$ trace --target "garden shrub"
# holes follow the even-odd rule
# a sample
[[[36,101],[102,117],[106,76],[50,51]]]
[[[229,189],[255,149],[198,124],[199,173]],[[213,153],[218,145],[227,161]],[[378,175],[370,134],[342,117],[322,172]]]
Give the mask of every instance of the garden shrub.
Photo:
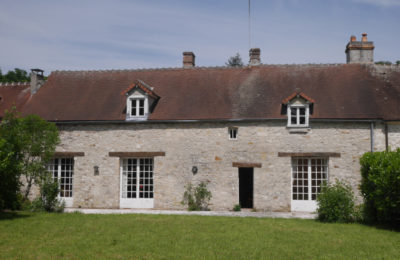
[[[238,204],[236,204],[233,209],[233,211],[241,211],[241,206]]]
[[[365,206],[364,211],[366,220],[370,222],[376,222],[384,224],[389,224],[400,225],[400,149],[395,150],[397,151],[369,152],[364,154],[360,160],[362,180],[360,187],[362,195],[364,198]]]
[[[325,222],[350,222],[354,220],[354,194],[351,187],[349,185],[337,180],[332,184],[324,184],[321,188],[321,193],[317,197],[317,203],[318,205],[317,210],[318,220]]]
[[[60,212],[63,212],[66,203],[60,201],[58,197],[59,191],[58,182],[52,180],[52,179],[49,173],[45,178],[42,179],[39,186],[40,190],[40,196],[32,202],[32,210],[35,211]]]
[[[195,211],[208,210],[208,208],[209,202],[212,196],[211,192],[207,189],[207,183],[203,182],[200,182],[198,186],[194,186],[190,183],[186,186],[186,190],[184,193],[182,204],[187,205],[188,205],[188,210],[191,211]]]

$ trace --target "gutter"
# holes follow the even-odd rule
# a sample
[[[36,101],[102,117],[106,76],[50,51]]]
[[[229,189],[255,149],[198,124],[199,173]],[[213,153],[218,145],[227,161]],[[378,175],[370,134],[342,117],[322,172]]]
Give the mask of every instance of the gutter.
[[[268,119],[211,119],[189,120],[148,120],[134,121],[116,120],[88,121],[84,120],[80,121],[49,121],[60,125],[64,124],[141,124],[164,123],[213,123],[218,122],[222,123],[227,122],[267,122],[272,121],[276,122],[281,121],[287,122],[287,118],[272,118]],[[364,123],[385,122],[381,119],[310,119],[310,124],[313,122],[337,122],[350,123],[354,122],[359,123]]]

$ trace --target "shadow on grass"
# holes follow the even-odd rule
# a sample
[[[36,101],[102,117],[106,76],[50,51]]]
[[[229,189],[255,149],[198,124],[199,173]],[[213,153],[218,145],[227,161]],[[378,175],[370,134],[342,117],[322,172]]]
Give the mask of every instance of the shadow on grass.
[[[391,231],[400,232],[400,224],[385,224],[367,223],[360,223],[362,224],[373,228],[385,230]]]
[[[8,220],[22,218],[27,218],[31,216],[32,215],[28,213],[24,213],[15,211],[0,211],[0,221],[4,220]]]

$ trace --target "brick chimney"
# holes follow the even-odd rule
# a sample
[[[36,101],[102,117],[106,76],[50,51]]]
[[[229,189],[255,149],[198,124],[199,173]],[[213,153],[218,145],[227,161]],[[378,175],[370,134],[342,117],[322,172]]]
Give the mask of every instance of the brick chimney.
[[[260,48],[253,48],[249,50],[249,58],[250,56],[249,65],[252,66],[256,66],[261,64],[260,55]]]
[[[31,77],[31,79],[30,83],[31,95],[35,94],[39,88],[43,85],[45,81],[44,80],[43,70],[39,69],[31,69],[30,79]]]
[[[183,67],[186,68],[194,67],[195,65],[195,56],[193,52],[183,52]]]
[[[373,42],[367,40],[367,34],[363,32],[361,41],[357,41],[355,36],[353,35],[351,36],[350,41],[347,45],[345,50],[347,63],[362,63],[366,64],[374,62],[373,58],[373,54],[374,46]]]

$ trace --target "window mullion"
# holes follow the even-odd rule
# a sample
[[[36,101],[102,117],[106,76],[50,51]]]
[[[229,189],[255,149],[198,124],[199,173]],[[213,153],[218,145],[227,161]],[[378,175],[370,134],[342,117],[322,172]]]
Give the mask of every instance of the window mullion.
[[[311,187],[312,182],[311,180],[312,174],[311,170],[312,168],[311,163],[311,159],[308,159],[308,200],[312,200],[312,185]]]
[[[140,189],[140,159],[137,159],[136,172],[136,198],[140,198],[140,193],[139,195]]]

